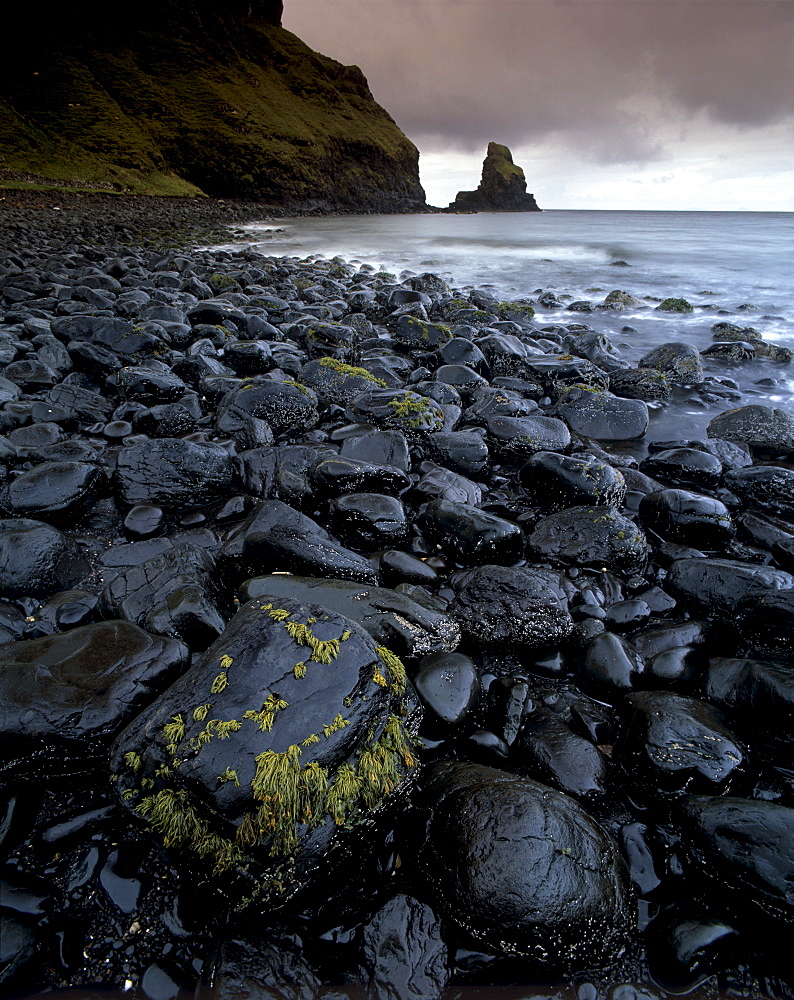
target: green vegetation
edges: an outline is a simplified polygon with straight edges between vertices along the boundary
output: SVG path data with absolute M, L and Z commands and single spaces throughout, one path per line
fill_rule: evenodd
M 670 297 L 663 300 L 657 308 L 662 311 L 666 311 L 682 313 L 688 313 L 693 312 L 693 305 L 683 298 Z
M 374 376 L 364 368 L 349 365 L 332 357 L 324 357 L 319 359 L 319 364 L 324 367 L 335 371 L 342 375 L 353 377 L 353 376 L 363 378 L 385 389 L 387 383 L 383 380 Z
M 110 11 L 89 14 L 74 6 L 60 22 L 38 20 L 19 30 L 12 60 L 6 59 L 0 86 L 0 183 L 4 187 L 67 188 L 178 196 L 201 195 L 252 197 L 281 204 L 308 199 L 324 199 L 330 206 L 400 208 L 425 201 L 418 179 L 418 151 L 373 99 L 361 72 L 315 53 L 289 32 L 228 2 L 195 10 L 175 0 L 166 0 L 156 14 L 133 9 L 123 21 Z M 348 273 L 341 264 L 330 264 L 329 275 Z

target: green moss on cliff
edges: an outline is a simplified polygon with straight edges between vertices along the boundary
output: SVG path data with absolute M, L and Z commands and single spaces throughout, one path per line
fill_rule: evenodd
M 54 32 L 49 39 L 35 35 L 35 48 L 20 54 L 0 71 L 0 176 L 6 184 L 55 181 L 144 193 L 253 197 L 283 204 L 318 200 L 329 207 L 404 210 L 421 206 L 425 198 L 418 179 L 418 152 L 372 97 L 361 72 L 313 52 L 294 35 L 275 24 L 231 10 L 226 0 L 214 11 L 179 7 L 177 0 L 166 0 L 162 10 L 139 16 L 137 25 L 72 23 L 65 37 Z

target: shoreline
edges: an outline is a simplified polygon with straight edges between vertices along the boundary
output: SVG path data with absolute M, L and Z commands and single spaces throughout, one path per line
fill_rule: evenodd
M 418 976 L 425 997 L 482 995 L 483 983 L 563 981 L 572 1000 L 674 995 L 791 998 L 794 986 L 767 930 L 791 911 L 784 878 L 793 835 L 794 791 L 788 773 L 794 651 L 794 416 L 741 402 L 715 417 L 704 440 L 658 442 L 642 462 L 620 452 L 647 431 L 647 402 L 703 378 L 698 350 L 664 351 L 634 370 L 615 363 L 606 337 L 573 320 L 550 322 L 527 301 L 499 301 L 480 288 L 455 293 L 433 273 L 398 277 L 338 260 L 273 258 L 250 249 L 195 249 L 229 215 L 238 223 L 259 205 L 134 198 L 134 205 L 71 199 L 67 212 L 35 193 L 0 207 L 2 318 L 0 532 L 2 783 L 10 814 L 7 866 L 16 893 L 4 915 L 17 946 L 9 985 L 21 996 L 41 988 L 124 987 L 140 998 L 208 988 L 210 967 L 224 990 L 283 980 L 310 995 L 336 988 L 344 997 Z M 264 809 L 262 757 L 298 748 L 326 825 L 284 808 L 257 832 L 235 840 L 248 791 Z M 135 804 L 185 794 L 192 810 L 172 818 Z M 331 668 L 341 680 L 312 702 L 305 677 Z M 271 851 L 292 861 L 290 887 L 271 877 Z M 734 856 L 709 826 L 719 821 L 748 851 Z M 756 853 L 759 823 L 778 868 Z M 342 812 L 335 778 L 355 776 Z M 379 785 L 361 763 L 386 760 Z M 215 914 L 242 909 L 227 930 Z M 377 731 L 373 703 L 392 727 Z M 327 857 L 341 867 L 318 877 Z

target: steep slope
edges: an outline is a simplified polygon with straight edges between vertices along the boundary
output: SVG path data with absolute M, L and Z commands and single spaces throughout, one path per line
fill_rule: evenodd
M 248 197 L 294 207 L 370 211 L 409 211 L 424 207 L 424 194 L 418 179 L 418 151 L 372 97 L 362 72 L 314 52 L 280 25 L 281 0 L 198 2 L 170 1 L 123 6 L 123 11 L 85 3 L 63 9 L 58 20 L 23 25 L 0 70 L 0 177 L 17 178 L 30 174 L 57 182 L 146 193 Z
M 487 154 L 483 164 L 482 177 L 478 188 L 473 191 L 461 191 L 457 193 L 455 201 L 449 205 L 449 211 L 540 211 L 533 194 L 526 192 L 526 181 L 523 169 L 514 163 L 511 152 L 507 146 L 491 141 L 487 148 Z

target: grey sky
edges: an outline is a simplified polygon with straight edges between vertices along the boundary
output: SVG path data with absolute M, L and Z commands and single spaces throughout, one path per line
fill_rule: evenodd
M 504 141 L 524 154 L 529 186 L 544 204 L 543 180 L 550 169 L 557 175 L 551 188 L 563 196 L 565 178 L 588 166 L 598 178 L 647 177 L 651 201 L 666 183 L 671 198 L 678 182 L 706 186 L 709 176 L 724 181 L 731 157 L 748 184 L 769 176 L 771 188 L 757 192 L 760 207 L 776 207 L 791 181 L 794 155 L 794 2 L 790 0 L 286 0 L 284 23 L 311 46 L 343 62 L 361 65 L 377 98 L 425 154 L 423 170 L 448 161 L 450 178 L 457 168 L 482 158 L 488 140 Z M 685 182 L 687 168 L 699 177 Z M 793 199 L 780 207 L 794 209 Z

